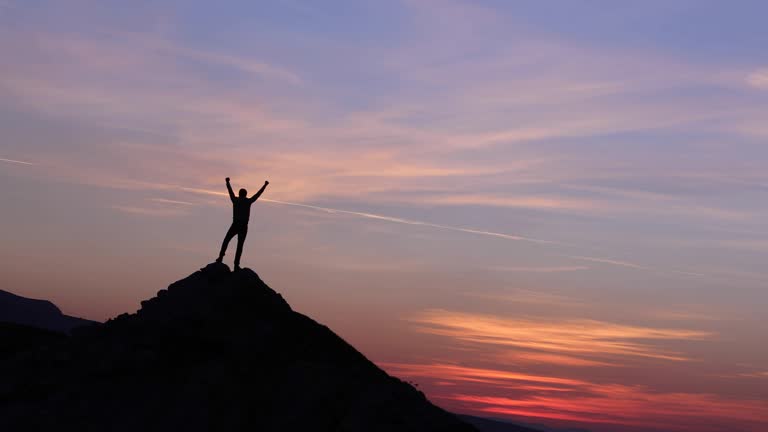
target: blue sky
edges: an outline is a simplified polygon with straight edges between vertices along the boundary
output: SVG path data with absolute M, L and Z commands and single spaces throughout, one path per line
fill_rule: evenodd
M 405 1 L 140 2 L 0 0 L 0 192 L 4 202 L 0 233 L 0 272 L 3 289 L 56 301 L 66 312 L 101 320 L 136 308 L 139 301 L 213 259 L 230 217 L 223 178 L 255 191 L 266 178 L 272 184 L 255 208 L 244 260 L 298 309 L 324 322 L 394 374 L 418 381 L 436 403 L 456 411 L 610 430 L 724 430 L 722 424 L 762 431 L 768 416 L 764 408 L 768 354 L 760 341 L 766 329 L 768 225 L 767 191 L 768 33 L 761 27 L 768 8 L 764 2 L 667 1 L 663 2 Z

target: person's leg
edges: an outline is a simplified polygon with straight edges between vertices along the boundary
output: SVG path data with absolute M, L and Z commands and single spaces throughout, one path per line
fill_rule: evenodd
M 237 247 L 234 264 L 237 270 L 240 266 L 240 261 L 242 253 L 244 242 L 247 235 L 248 229 L 247 225 L 242 227 L 238 230 L 238 234 Z
M 224 256 L 229 243 L 233 237 L 237 234 L 237 232 L 235 224 L 232 224 L 227 232 L 223 241 L 218 259 L 215 261 L 221 262 Z

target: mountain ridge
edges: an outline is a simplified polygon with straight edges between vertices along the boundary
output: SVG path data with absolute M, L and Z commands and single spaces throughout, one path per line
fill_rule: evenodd
M 122 431 L 145 430 L 235 430 L 288 431 L 292 430 L 469 432 L 477 429 L 430 403 L 421 392 L 377 367 L 330 329 L 295 311 L 250 269 L 231 272 L 226 265 L 214 263 L 158 292 L 157 296 L 143 302 L 135 314 L 122 314 L 102 324 L 75 329 L 71 338 L 57 340 L 35 349 L 0 355 L 0 370 L 5 376 L 0 381 L 0 430 L 103 430 Z
M 4 290 L 0 290 L 0 322 L 11 323 L 50 330 L 63 333 L 68 333 L 77 327 L 96 323 L 97 322 L 85 319 L 66 315 L 53 303 L 47 300 L 41 300 L 24 297 Z

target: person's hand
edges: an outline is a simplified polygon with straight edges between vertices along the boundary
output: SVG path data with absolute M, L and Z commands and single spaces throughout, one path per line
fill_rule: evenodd
M 230 178 L 228 177 L 226 177 L 226 182 L 229 183 L 230 182 Z
M 265 185 L 268 185 L 269 183 L 269 181 L 265 180 Z

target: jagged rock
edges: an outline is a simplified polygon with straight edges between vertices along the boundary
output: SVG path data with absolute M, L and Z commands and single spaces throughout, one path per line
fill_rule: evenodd
M 370 431 L 459 432 L 476 430 L 430 403 L 423 394 L 407 384 L 386 374 L 329 329 L 296 312 L 250 269 L 233 272 L 224 264 L 211 264 L 144 301 L 138 313 L 121 315 L 101 325 L 80 329 L 68 340 L 0 360 L 0 430 L 157 431 L 183 430 L 188 431 Z

